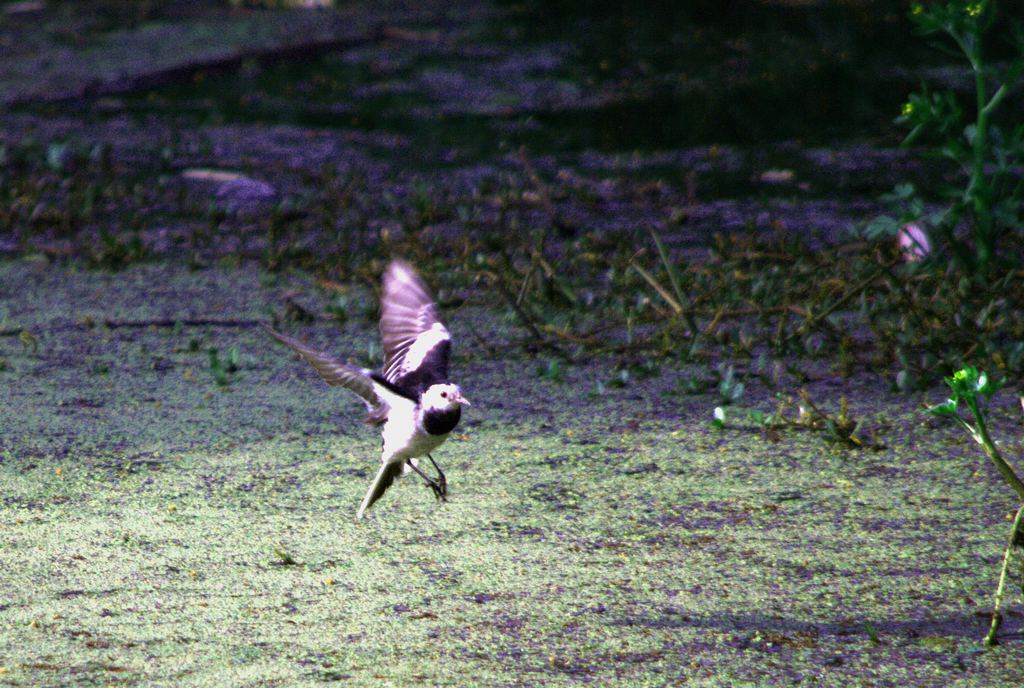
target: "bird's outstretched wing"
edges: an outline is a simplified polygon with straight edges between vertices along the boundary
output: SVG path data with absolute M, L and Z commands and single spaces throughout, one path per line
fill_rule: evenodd
M 375 390 L 374 383 L 368 371 L 337 361 L 328 355 L 318 351 L 293 338 L 277 332 L 270 328 L 266 328 L 268 333 L 280 342 L 290 347 L 309 363 L 329 385 L 342 386 L 354 392 L 364 400 L 371 411 L 378 409 L 385 401 L 379 397 Z
M 450 347 L 450 334 L 440 318 L 439 312 L 426 285 L 406 261 L 396 260 L 390 263 L 383 276 L 380 328 L 384 355 L 383 377 L 398 388 L 418 394 L 434 383 L 447 382 Z

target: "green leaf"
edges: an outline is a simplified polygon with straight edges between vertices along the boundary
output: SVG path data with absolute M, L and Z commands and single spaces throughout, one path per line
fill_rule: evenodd
M 216 383 L 220 386 L 225 386 L 229 384 L 230 380 L 223 364 L 220 358 L 218 348 L 212 347 L 208 350 L 209 360 L 209 366 Z
M 731 388 L 728 392 L 728 397 L 731 403 L 735 403 L 737 401 L 743 396 L 745 389 L 745 384 L 737 381 Z
M 53 142 L 47 147 L 46 161 L 49 168 L 55 172 L 59 172 L 63 169 L 68 157 L 68 144 L 59 142 Z
M 620 369 L 607 383 L 609 387 L 622 388 L 626 387 L 630 382 L 630 372 L 626 369 Z
M 228 350 L 227 359 L 227 364 L 225 368 L 227 372 L 232 373 L 237 372 L 239 368 L 240 356 L 238 347 L 233 346 Z
M 896 380 L 896 386 L 899 391 L 907 391 L 912 388 L 913 381 L 913 377 L 907 369 L 902 369 L 897 373 Z
M 988 398 L 995 394 L 996 392 L 1007 384 L 1007 380 L 1005 378 L 998 381 L 994 381 L 989 378 L 986 373 L 982 372 L 976 387 L 978 392 Z
M 928 408 L 927 413 L 938 416 L 951 416 L 956 415 L 958 404 L 957 400 L 951 398 L 946 400 L 946 402 Z

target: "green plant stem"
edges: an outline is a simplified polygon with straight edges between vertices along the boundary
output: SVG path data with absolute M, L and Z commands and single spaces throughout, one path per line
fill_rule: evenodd
M 1001 609 L 1012 551 L 1024 520 L 1024 506 L 1021 506 L 1017 511 L 1004 555 L 1003 563 L 995 596 L 993 613 L 990 628 L 984 640 L 985 645 L 992 646 L 997 644 L 996 636 L 1002 621 Z
M 653 227 L 648 227 L 655 244 L 661 260 L 666 270 L 679 307 L 677 311 L 682 317 L 686 326 L 690 331 L 691 338 L 696 339 L 699 331 L 691 313 L 683 305 L 686 300 L 685 295 L 681 287 L 677 273 L 674 266 L 669 259 L 667 251 L 662 243 L 658 234 Z
M 1003 458 L 989 436 L 985 423 L 980 411 L 975 404 L 970 404 L 971 410 L 976 420 L 976 427 L 973 432 L 977 441 L 995 465 L 998 471 L 1017 493 L 1020 500 L 1024 503 L 1024 484 L 1009 464 Z
M 1006 83 L 1003 83 L 992 96 L 982 109 L 982 111 L 986 116 L 990 116 L 1002 101 L 1008 94 L 1009 90 Z
M 981 37 L 979 33 L 970 42 L 957 37 L 957 42 L 968 58 L 974 75 L 977 117 L 972 145 L 972 155 L 970 180 L 965 193 L 965 202 L 972 205 L 975 215 L 976 260 L 979 267 L 985 268 L 991 260 L 993 249 L 993 241 L 989 201 L 985 194 L 980 192 L 984 187 L 984 165 L 988 142 L 989 117 L 994 108 L 1002 98 L 998 93 L 990 101 L 987 94 L 986 74 L 982 61 Z

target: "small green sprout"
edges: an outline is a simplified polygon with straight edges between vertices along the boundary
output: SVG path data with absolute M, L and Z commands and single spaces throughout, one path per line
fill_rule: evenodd
M 1014 470 L 1005 460 L 989 435 L 987 401 L 1004 385 L 1004 381 L 994 382 L 984 371 L 968 366 L 945 379 L 953 394 L 943 403 L 930 407 L 927 412 L 937 416 L 951 418 L 967 431 L 991 459 L 998 471 L 1015 491 L 1021 503 L 1015 517 L 1003 559 L 1003 563 L 996 592 L 991 626 L 984 640 L 987 645 L 997 644 L 996 636 L 1002 620 L 1001 607 L 1012 550 L 1024 537 L 1024 484 Z M 970 415 L 966 420 L 957 410 L 961 401 L 968 410 Z
M 715 406 L 711 426 L 717 429 L 724 429 L 726 425 L 745 422 L 751 423 L 760 429 L 766 438 L 776 442 L 779 438 L 779 431 L 787 429 L 797 429 L 823 432 L 829 440 L 839 442 L 853 448 L 862 448 L 879 450 L 886 446 L 872 433 L 871 440 L 864 441 L 854 433 L 859 423 L 850 415 L 846 398 L 841 396 L 839 414 L 833 416 L 820 409 L 813 401 L 807 389 L 801 389 L 795 411 L 796 417 L 787 416 L 787 409 L 792 409 L 794 403 L 793 399 L 778 395 L 778 406 L 772 414 L 756 409 L 733 406 Z
M 629 368 L 620 368 L 615 374 L 607 383 L 607 387 L 620 388 L 624 388 L 630 384 L 632 377 Z
M 865 623 L 864 629 L 870 641 L 875 644 L 880 644 L 881 640 L 878 632 L 875 626 L 870 623 Z
M 212 346 L 209 350 L 209 364 L 210 370 L 218 386 L 227 386 L 234 380 L 234 375 L 239 369 L 239 363 L 240 355 L 237 347 L 231 347 L 222 361 L 218 349 Z
M 564 372 L 560 361 L 554 358 L 550 358 L 547 363 L 536 368 L 536 373 L 538 377 L 555 382 L 562 382 Z
M 780 403 L 779 410 L 775 413 L 766 413 L 758 409 L 752 409 L 748 408 L 716 406 L 713 411 L 712 427 L 719 429 L 724 429 L 728 423 L 740 423 L 746 420 L 768 433 L 772 433 L 786 426 L 795 425 L 784 416 L 782 403 Z
M 18 336 L 20 342 L 22 346 L 23 351 L 27 353 L 29 350 L 33 354 L 38 354 L 39 344 L 38 340 L 28 329 L 22 329 Z
M 337 323 L 344 323 L 348 320 L 351 307 L 348 296 L 342 294 L 337 294 L 330 302 L 325 309 Z
M 988 436 L 986 424 L 987 414 L 987 402 L 995 392 L 1003 386 L 1004 382 L 993 382 L 986 373 L 973 367 L 969 366 L 958 371 L 952 376 L 945 379 L 953 394 L 943 403 L 929 408 L 928 412 L 933 415 L 951 418 L 967 431 L 977 443 L 988 451 L 990 445 L 992 451 L 997 451 Z M 973 425 L 959 414 L 958 407 L 962 400 L 974 421 Z M 1024 492 L 1020 492 L 1022 499 L 1024 499 Z
M 274 554 L 277 558 L 276 564 L 284 566 L 294 566 L 301 565 L 301 563 L 293 557 L 284 544 L 279 542 L 273 545 L 272 547 Z
M 718 386 L 718 390 L 721 402 L 725 405 L 733 404 L 739 401 L 742 397 L 745 391 L 745 384 L 736 379 L 733 366 L 724 364 L 719 366 L 718 371 L 720 378 Z

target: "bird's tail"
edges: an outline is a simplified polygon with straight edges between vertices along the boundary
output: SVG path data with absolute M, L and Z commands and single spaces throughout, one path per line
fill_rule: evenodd
M 406 461 L 394 462 L 383 463 L 366 494 L 361 504 L 357 513 L 357 519 L 361 519 L 365 511 L 371 507 L 395 481 L 399 477 L 404 473 Z

